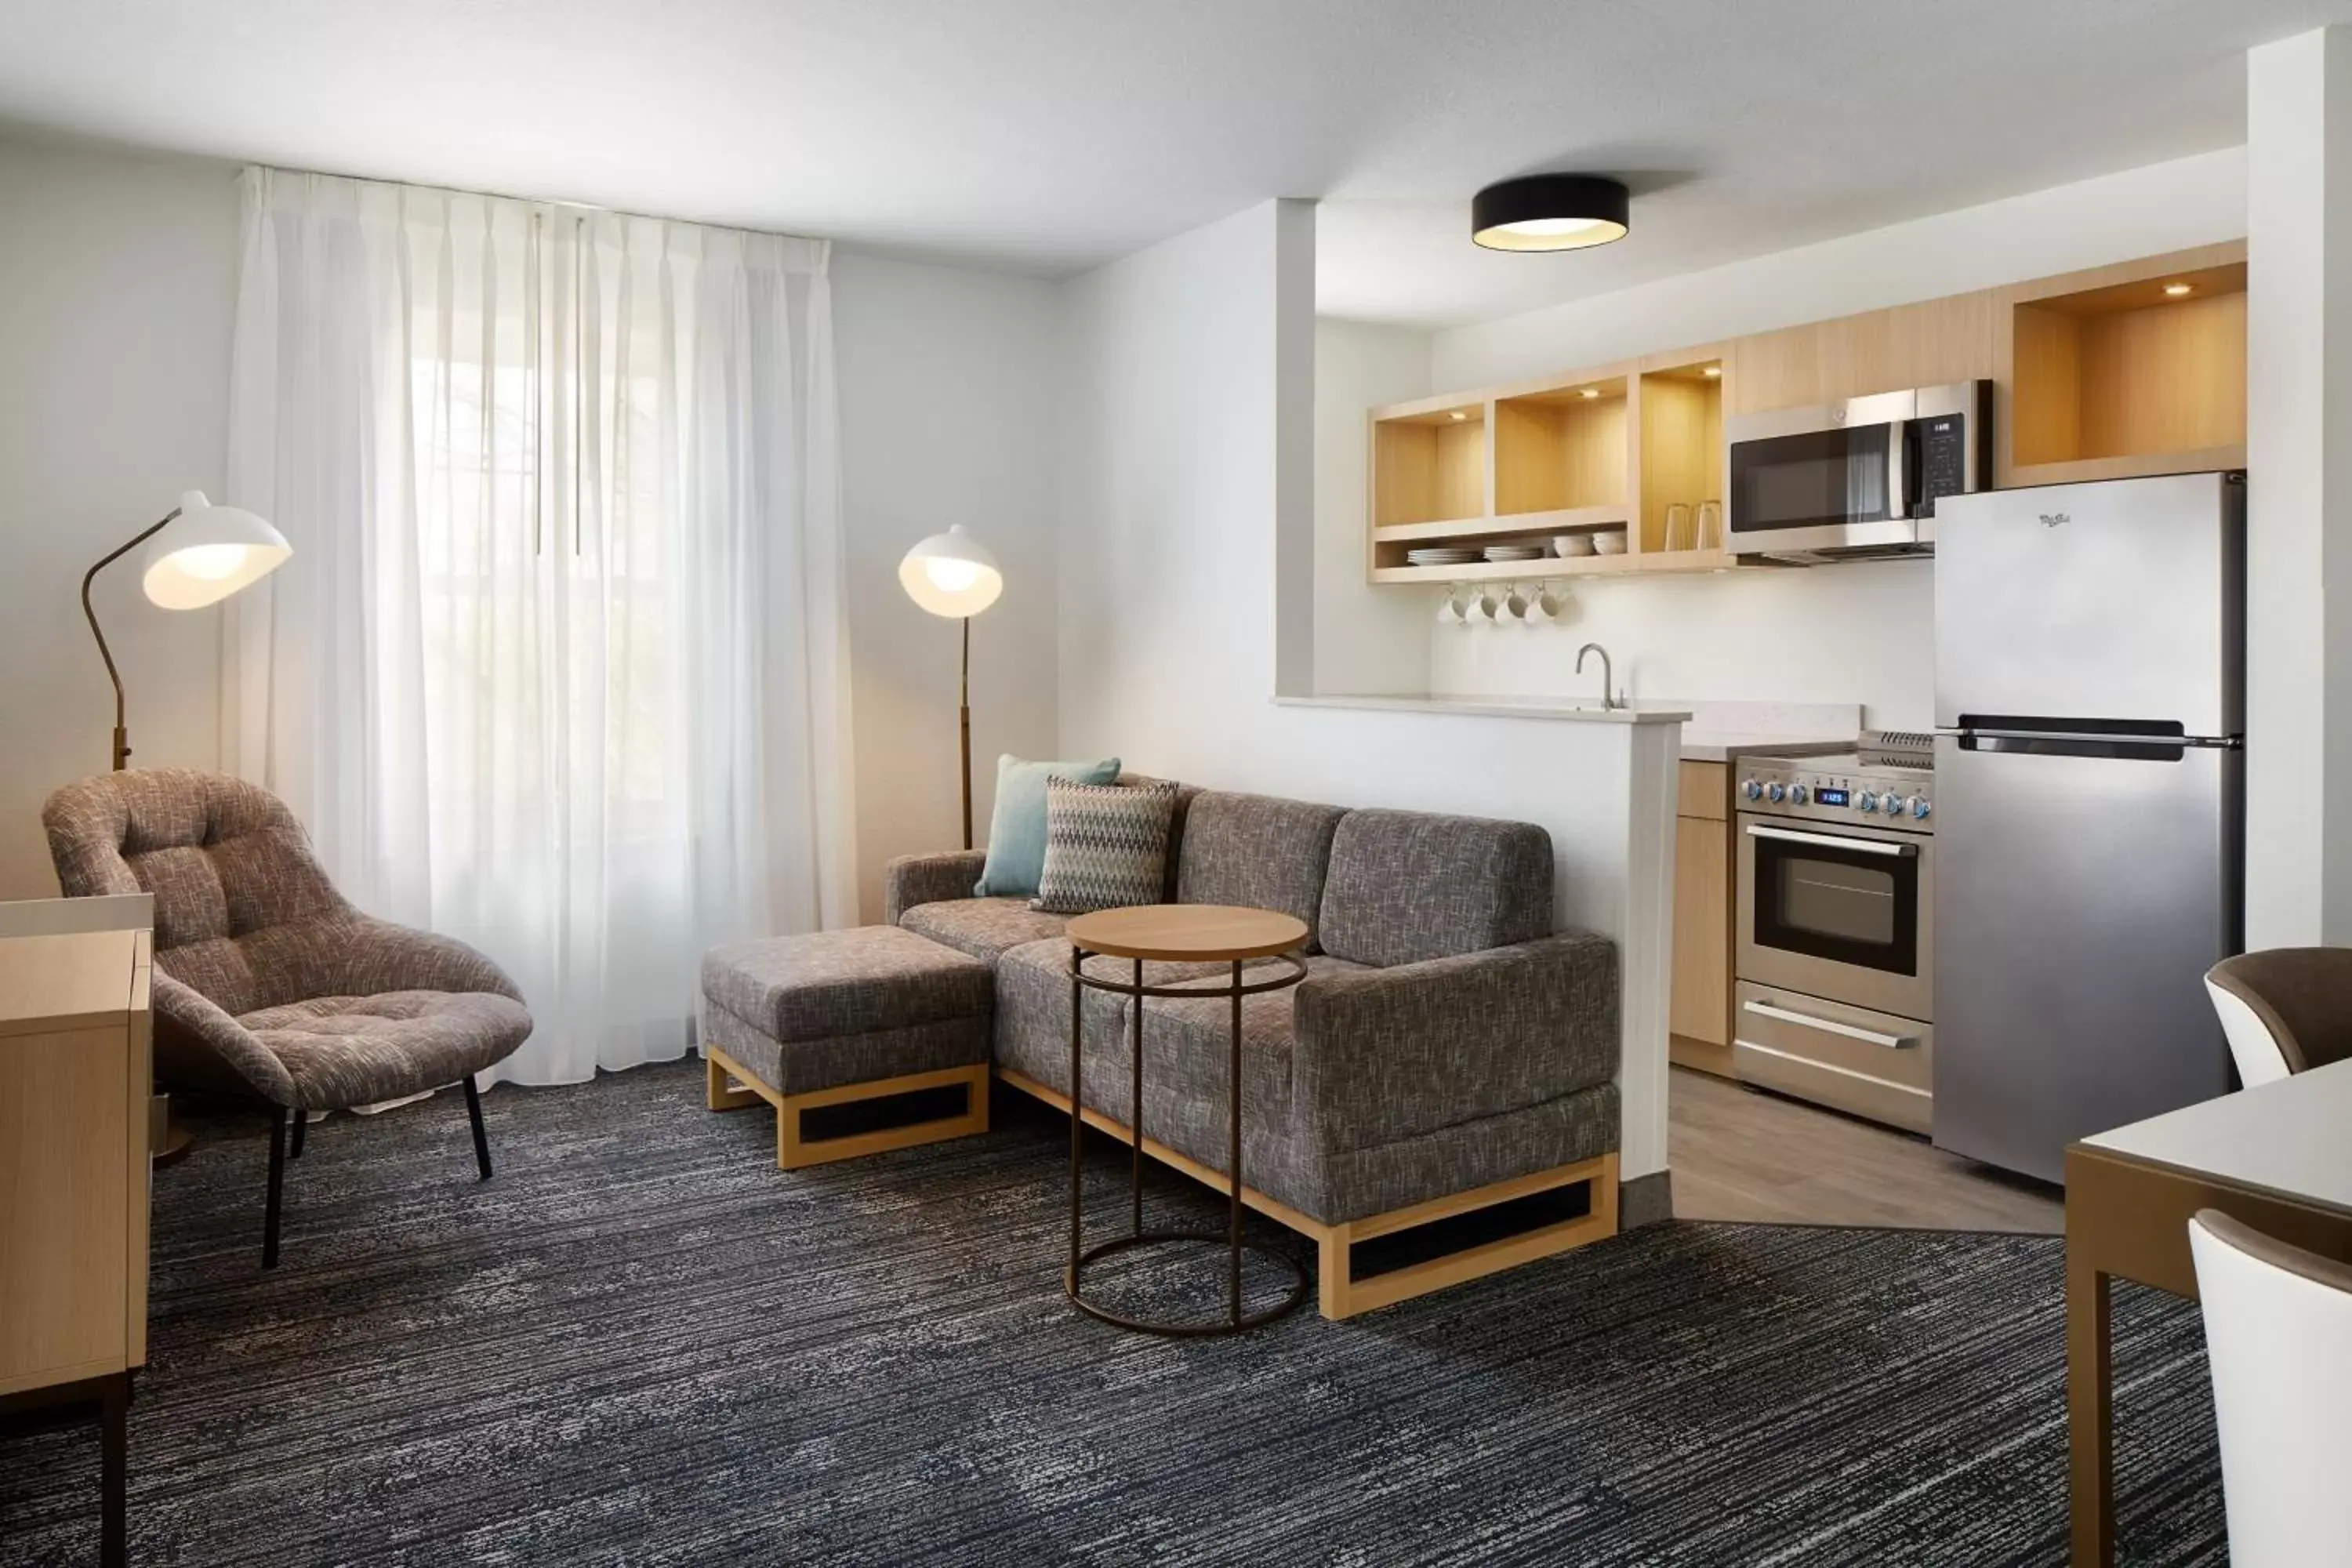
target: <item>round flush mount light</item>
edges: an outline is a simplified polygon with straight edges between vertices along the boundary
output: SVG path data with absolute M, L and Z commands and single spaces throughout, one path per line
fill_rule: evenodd
M 1629 192 L 1621 182 L 1599 176 L 1555 174 L 1532 175 L 1501 182 L 1480 190 L 1472 202 L 1473 240 L 1481 247 L 1497 250 L 1546 252 L 1588 247 L 1620 239 L 1628 232 Z

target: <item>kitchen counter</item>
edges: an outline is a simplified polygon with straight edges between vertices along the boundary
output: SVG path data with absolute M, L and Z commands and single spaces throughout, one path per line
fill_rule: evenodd
M 1852 748 L 1860 731 L 1859 705 L 1692 701 L 1643 699 L 1625 708 L 1605 708 L 1596 700 L 1535 695 L 1427 694 L 1376 694 L 1346 696 L 1275 697 L 1277 705 L 1409 711 L 1614 724 L 1681 724 L 1680 754 L 1684 761 L 1724 763 L 1764 752 L 1784 755 L 1824 754 Z

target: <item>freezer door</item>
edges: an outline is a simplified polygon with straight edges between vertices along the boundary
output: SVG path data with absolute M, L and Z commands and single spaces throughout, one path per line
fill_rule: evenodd
M 1937 725 L 1943 729 L 2019 717 L 2069 717 L 2179 724 L 2172 733 L 2220 737 L 2242 732 L 2242 477 L 2206 473 L 1956 496 L 1938 502 L 1935 570 Z
M 2241 752 L 2216 748 L 2170 748 L 2171 761 L 1973 750 L 1957 737 L 1938 740 L 1937 779 L 1939 862 L 1934 916 L 1937 1039 L 1934 1065 L 1934 1142 L 1942 1148 L 2004 1168 L 2057 1182 L 2067 1142 L 2228 1091 L 2226 1042 L 2200 983 L 2208 967 L 2237 949 Z

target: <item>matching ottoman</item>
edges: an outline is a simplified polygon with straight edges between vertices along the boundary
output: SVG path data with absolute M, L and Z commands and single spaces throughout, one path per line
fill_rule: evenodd
M 988 963 L 895 926 L 875 926 L 731 944 L 710 950 L 702 962 L 698 1030 L 707 1065 L 707 1104 L 711 1110 L 735 1110 L 763 1100 L 776 1110 L 778 1166 L 793 1169 L 987 1131 L 992 981 Z

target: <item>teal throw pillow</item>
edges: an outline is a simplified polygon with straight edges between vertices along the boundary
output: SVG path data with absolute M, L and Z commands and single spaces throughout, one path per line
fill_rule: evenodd
M 1107 785 L 1117 782 L 1122 761 L 1115 756 L 1096 761 L 1024 761 L 1008 754 L 1000 757 L 995 800 L 982 874 L 973 896 L 1035 898 L 1039 890 L 1047 842 L 1047 779 L 1056 776 L 1082 784 Z

